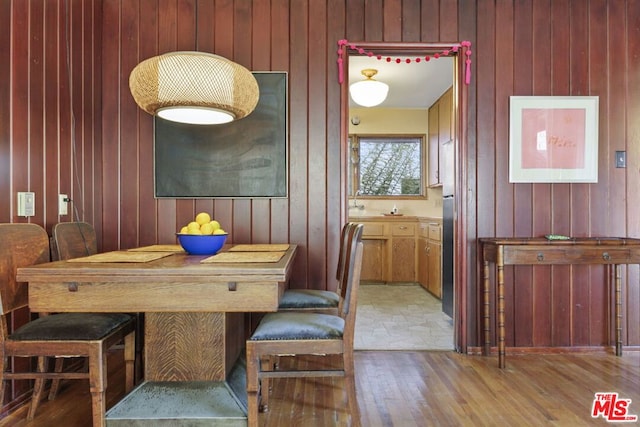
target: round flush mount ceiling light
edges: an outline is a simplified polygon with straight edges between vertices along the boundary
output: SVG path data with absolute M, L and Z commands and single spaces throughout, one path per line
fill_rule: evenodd
M 259 89 L 256 79 L 248 69 L 223 57 L 205 52 L 185 51 L 172 52 L 150 58 L 139 63 L 130 74 L 129 85 L 133 98 L 140 108 L 149 113 L 172 121 L 195 124 L 218 124 L 240 119 L 251 113 L 256 107 L 259 97 Z
M 377 70 L 373 69 L 363 69 L 361 72 L 367 79 L 351 84 L 349 89 L 351 97 L 356 104 L 366 107 L 372 107 L 381 104 L 387 97 L 389 86 L 384 83 L 373 79 L 373 76 L 377 74 Z

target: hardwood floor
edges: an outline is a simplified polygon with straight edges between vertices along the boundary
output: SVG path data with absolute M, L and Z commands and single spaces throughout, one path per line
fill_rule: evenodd
M 447 351 L 356 351 L 357 396 L 364 427 L 387 426 L 405 427 L 418 426 L 491 426 L 499 425 L 538 426 L 617 425 L 608 423 L 602 418 L 592 419 L 591 412 L 595 392 L 617 392 L 620 398 L 631 399 L 629 414 L 640 415 L 640 352 L 627 351 L 622 358 L 601 354 L 509 355 L 505 371 L 497 369 L 497 357 L 466 356 Z M 261 415 L 261 424 L 269 427 L 298 426 L 350 426 L 341 379 L 275 379 L 268 412 Z M 30 423 L 25 422 L 26 408 L 22 408 L 0 422 L 0 426 L 73 426 L 84 427 L 90 425 L 90 400 L 86 382 L 68 382 L 55 401 L 41 403 L 36 419 Z M 123 370 L 119 369 L 109 377 L 109 407 L 123 395 Z
M 29 401 L 6 417 L 0 420 L 0 427 L 87 427 L 92 425 L 91 402 L 88 380 L 61 381 L 60 389 L 55 400 L 49 401 L 46 395 L 39 405 L 34 420 L 29 423 L 26 419 Z M 108 371 L 106 401 L 107 408 L 113 407 L 125 394 L 125 372 L 123 356 L 123 349 L 110 350 L 107 363 Z

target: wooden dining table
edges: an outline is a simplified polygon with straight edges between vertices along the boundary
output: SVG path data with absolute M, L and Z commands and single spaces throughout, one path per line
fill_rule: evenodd
M 109 252 L 88 257 L 42 264 L 18 269 L 17 281 L 29 283 L 29 305 L 32 312 L 120 312 L 145 313 L 144 332 L 144 381 L 106 414 L 107 426 L 111 417 L 117 420 L 128 417 L 150 416 L 150 426 L 162 419 L 174 417 L 182 411 L 189 417 L 222 417 L 229 426 L 237 419 L 239 425 L 246 425 L 245 391 L 243 387 L 242 353 L 246 336 L 244 322 L 245 312 L 275 312 L 290 276 L 297 246 L 291 244 L 277 245 L 227 245 L 215 256 L 189 255 L 176 245 L 156 245 L 124 251 Z M 136 426 L 145 424 L 138 420 Z

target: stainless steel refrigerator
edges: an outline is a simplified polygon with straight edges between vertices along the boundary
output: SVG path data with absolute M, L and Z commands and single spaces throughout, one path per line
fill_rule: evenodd
M 454 144 L 452 140 L 442 144 L 442 156 L 441 171 L 443 179 L 443 219 L 442 242 L 442 310 L 448 315 L 453 318 L 454 284 L 454 229 L 455 207 L 454 182 L 455 182 L 454 151 Z

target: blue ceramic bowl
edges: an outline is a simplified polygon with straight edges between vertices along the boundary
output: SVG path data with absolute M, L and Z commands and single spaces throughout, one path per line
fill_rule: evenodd
M 228 234 L 206 235 L 199 235 L 179 234 L 178 232 L 177 236 L 179 243 L 186 252 L 192 255 L 215 255 L 223 246 L 227 238 Z

